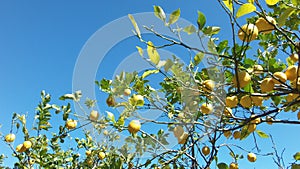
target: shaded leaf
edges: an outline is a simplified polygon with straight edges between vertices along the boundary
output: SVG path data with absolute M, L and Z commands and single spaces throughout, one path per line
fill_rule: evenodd
M 229 169 L 227 164 L 225 163 L 220 163 L 217 165 L 218 169 Z
M 166 16 L 163 10 L 160 6 L 154 6 L 154 12 L 155 16 L 159 18 L 160 19 L 165 22 L 166 18 Z
M 241 5 L 236 14 L 237 19 L 238 18 L 245 15 L 250 13 L 256 10 L 256 7 L 251 3 L 246 3 L 242 5 Z
M 174 23 L 178 20 L 180 16 L 180 11 L 181 13 L 180 9 L 176 9 L 178 10 L 172 12 L 169 19 L 168 25 L 170 25 Z
M 135 32 L 140 39 L 141 37 L 141 35 L 140 30 L 134 18 L 131 14 L 128 14 L 129 19 L 130 19 L 133 26 L 134 26 Z
M 285 9 L 283 13 L 279 16 L 278 21 L 278 26 L 281 27 L 285 25 L 287 18 L 296 10 L 290 7 L 286 9 Z
M 300 160 L 300 152 L 296 152 L 298 153 L 294 154 L 294 156 L 293 156 L 295 160 Z
M 156 49 L 151 41 L 150 40 L 147 44 L 147 52 L 149 57 L 151 61 L 152 62 L 156 65 L 159 63 L 160 59 L 160 57 Z
M 174 63 L 173 62 L 171 59 L 167 59 L 165 65 L 164 64 L 164 69 L 166 72 L 170 69 L 168 68 L 171 68 Z
M 198 27 L 199 30 L 203 30 L 202 29 L 205 25 L 206 21 L 206 17 L 205 16 L 202 12 L 198 11 L 198 17 L 197 21 Z
M 197 65 L 201 62 L 205 55 L 203 54 L 205 53 L 200 52 L 198 53 L 194 56 L 194 64 Z
M 222 29 L 220 27 L 212 26 L 208 26 L 203 29 L 203 33 L 207 35 L 213 35 L 219 33 L 219 31 Z
M 196 28 L 192 25 L 188 25 L 190 26 L 186 26 L 183 30 L 185 32 L 190 35 L 191 34 L 195 33 L 196 32 Z

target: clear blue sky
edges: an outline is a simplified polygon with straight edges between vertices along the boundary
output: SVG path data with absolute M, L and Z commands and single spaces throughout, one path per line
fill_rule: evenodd
M 81 50 L 88 39 L 100 28 L 110 22 L 131 13 L 149 12 L 153 12 L 153 5 L 161 5 L 167 13 L 181 7 L 181 16 L 194 24 L 197 17 L 197 10 L 201 11 L 207 16 L 207 25 L 215 25 L 223 27 L 220 33 L 221 38 L 229 38 L 227 17 L 220 9 L 215 0 L 187 1 L 173 0 L 172 2 L 155 0 L 151 1 L 142 1 L 138 0 L 124 1 L 111 0 L 107 1 L 73 1 L 69 0 L 63 1 L 54 0 L 50 1 L 41 1 L 33 0 L 31 1 L 0 1 L 0 71 L 0 115 L 1 113 L 0 124 L 4 125 L 0 130 L 4 135 L 9 131 L 12 112 L 24 113 L 28 112 L 29 117 L 33 118 L 36 107 L 39 101 L 39 94 L 41 90 L 45 90 L 53 96 L 55 102 L 60 95 L 72 92 L 72 77 L 75 64 Z M 292 131 L 290 127 L 279 125 L 271 130 L 275 132 L 274 137 L 279 140 L 277 143 L 280 151 L 283 144 L 288 145 L 286 152 L 287 161 L 291 160 L 292 154 L 297 146 L 297 142 L 290 139 L 286 139 L 289 133 L 285 131 Z M 262 160 L 258 160 L 256 164 L 249 164 L 246 160 L 242 160 L 241 168 L 251 168 L 262 169 L 275 167 L 266 166 L 266 162 L 272 163 L 270 158 L 265 158 Z M 0 153 L 9 153 L 7 146 L 0 142 Z M 136 44 L 128 44 L 133 46 L 123 49 L 128 49 L 123 53 L 130 53 L 134 52 Z M 111 65 L 104 65 L 103 69 L 109 69 Z M 10 165 L 12 160 L 8 159 L 5 164 Z M 260 140 L 262 147 L 267 141 Z M 106 39 L 102 39 L 104 44 Z M 98 75 L 101 77 L 106 75 Z

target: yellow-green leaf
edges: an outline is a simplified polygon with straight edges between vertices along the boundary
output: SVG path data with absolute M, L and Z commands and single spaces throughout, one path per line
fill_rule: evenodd
M 168 25 L 170 25 L 174 23 L 179 19 L 180 15 L 180 9 L 177 9 L 175 12 L 174 10 L 170 16 L 169 20 Z
M 233 11 L 233 7 L 232 0 L 223 0 L 224 5 L 232 12 Z
M 196 28 L 192 25 L 188 25 L 190 26 L 186 26 L 183 30 L 185 32 L 189 35 L 196 32 Z
M 142 78 L 144 78 L 152 74 L 155 74 L 159 72 L 160 71 L 156 69 L 154 70 L 148 70 L 143 73 Z
M 264 138 L 269 138 L 269 135 L 260 130 L 256 130 L 256 134 L 257 133 L 259 137 Z
M 155 16 L 159 18 L 160 19 L 165 22 L 166 21 L 166 17 L 165 13 L 161 7 L 159 6 L 154 6 L 154 12 Z
M 294 11 L 297 11 L 293 8 L 289 7 L 290 8 L 285 9 L 283 13 L 279 16 L 278 21 L 278 26 L 280 27 L 284 26 L 287 19 Z
M 141 47 L 137 46 L 135 47 L 137 48 L 140 55 L 141 56 L 143 56 L 143 49 Z
M 154 46 L 154 45 L 150 40 L 147 44 L 147 52 L 149 57 L 151 61 L 152 62 L 156 65 L 158 64 L 160 60 L 160 56 L 157 51 L 155 47 Z
M 135 32 L 139 38 L 141 38 L 141 34 L 138 26 L 134 18 L 131 14 L 128 14 L 129 19 L 130 19 L 133 26 L 134 26 Z
M 265 0 L 268 6 L 269 5 L 271 6 L 276 4 L 280 1 L 278 0 Z
M 300 152 L 296 152 L 298 153 L 295 153 L 293 157 L 294 157 L 295 160 L 300 160 Z
M 237 19 L 238 18 L 242 16 L 250 13 L 256 10 L 256 7 L 251 3 L 246 3 L 242 5 L 241 5 L 236 14 Z

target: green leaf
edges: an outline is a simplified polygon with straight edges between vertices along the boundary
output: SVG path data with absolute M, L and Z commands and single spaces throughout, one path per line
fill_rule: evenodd
M 189 35 L 195 33 L 196 32 L 196 28 L 192 25 L 188 25 L 190 26 L 186 26 L 183 30 L 185 32 Z
M 229 169 L 227 164 L 225 163 L 220 163 L 217 165 L 218 169 Z
M 212 26 L 208 26 L 203 29 L 203 33 L 207 35 L 211 35 L 218 34 L 221 28 L 219 27 Z
M 232 0 L 223 0 L 224 5 L 232 12 L 233 10 L 233 5 Z
M 293 11 L 294 13 L 295 11 L 296 10 L 290 7 L 286 9 L 285 9 L 283 13 L 281 14 L 277 20 L 278 20 L 278 26 L 280 27 L 284 26 L 287 19 L 291 14 L 292 16 Z
M 166 20 L 166 16 L 163 10 L 160 6 L 154 6 L 154 12 L 155 16 L 159 18 L 160 19 L 165 22 Z
M 205 16 L 202 12 L 198 11 L 198 17 L 197 21 L 198 27 L 199 30 L 203 30 L 202 29 L 205 25 L 206 21 L 206 17 Z
M 137 46 L 136 47 L 138 50 L 140 56 L 143 56 L 143 49 L 141 47 Z
M 148 76 L 152 74 L 155 74 L 159 72 L 160 71 L 156 69 L 154 70 L 148 70 L 143 73 L 142 77 L 143 79 Z
M 266 4 L 271 6 L 276 4 L 280 1 L 278 0 L 265 0 L 266 2 Z
M 295 160 L 300 160 L 300 152 L 296 152 L 298 153 L 294 154 L 294 156 L 293 156 Z
M 158 64 L 160 60 L 160 56 L 157 51 L 155 47 L 154 46 L 154 45 L 150 40 L 147 44 L 147 52 L 149 57 L 151 61 L 152 62 L 156 65 Z
M 131 14 L 128 14 L 129 19 L 130 19 L 132 24 L 134 27 L 136 35 L 140 38 L 141 38 L 141 34 L 138 26 L 134 18 Z
M 260 130 L 256 130 L 256 134 L 257 133 L 259 137 L 264 138 L 269 138 L 269 135 Z
M 300 164 L 293 164 L 291 168 L 292 169 L 300 169 Z
M 297 6 L 299 2 L 297 1 L 299 0 L 292 0 L 292 4 L 295 6 Z
M 198 53 L 194 56 L 194 64 L 197 65 L 201 62 L 205 55 L 203 54 L 205 53 L 200 52 Z
M 237 19 L 238 18 L 245 15 L 250 13 L 256 10 L 256 7 L 251 3 L 246 3 L 242 5 L 241 5 L 236 14 Z
M 174 23 L 178 20 L 180 16 L 180 11 L 181 13 L 180 9 L 176 9 L 178 10 L 172 12 L 169 19 L 168 25 L 170 25 Z

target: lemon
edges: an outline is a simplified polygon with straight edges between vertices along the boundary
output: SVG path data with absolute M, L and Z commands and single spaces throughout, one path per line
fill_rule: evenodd
M 100 160 L 103 160 L 106 156 L 105 152 L 99 152 L 98 157 Z
M 290 66 L 286 69 L 285 73 L 288 80 L 293 81 L 297 78 L 297 72 L 298 66 L 293 65 L 291 66 Z M 299 76 L 300 72 L 299 70 L 298 74 Z
M 99 113 L 97 111 L 93 110 L 90 112 L 89 120 L 90 119 L 92 121 L 97 121 L 99 117 Z
M 233 134 L 233 138 L 235 139 L 239 139 L 241 136 L 241 132 L 239 131 L 235 131 Z
M 213 109 L 212 105 L 208 103 L 205 103 L 201 105 L 200 109 L 203 114 L 210 114 L 211 113 Z
M 237 96 L 229 96 L 231 97 L 226 97 L 225 103 L 227 107 L 232 108 L 237 106 L 238 102 L 238 100 Z
M 5 137 L 5 141 L 8 142 L 13 142 L 14 141 L 16 137 L 15 134 L 11 133 L 9 135 L 8 133 Z
M 272 75 L 275 77 L 278 79 L 279 79 L 279 81 L 274 78 L 273 79 L 274 83 L 277 84 L 285 83 L 287 81 L 287 77 L 285 73 L 281 72 L 276 72 Z
M 229 138 L 232 134 L 230 130 L 225 130 L 227 131 L 223 131 L 225 132 L 223 133 L 226 138 Z
M 298 62 L 298 58 L 299 58 L 298 54 L 294 53 L 295 54 L 292 54 L 288 57 L 294 62 Z
M 130 103 L 133 105 L 139 106 L 143 106 L 144 104 L 144 97 L 142 95 L 138 95 L 134 94 L 130 99 Z
M 22 145 L 24 144 L 20 144 L 16 147 L 16 151 L 20 153 L 24 152 L 25 150 L 26 152 L 26 148 Z
M 239 88 L 240 87 L 242 88 L 249 84 L 251 80 L 251 76 L 245 71 L 242 71 L 238 73 Z M 233 80 L 234 86 L 237 87 L 237 80 L 235 75 L 233 78 Z
M 129 96 L 131 94 L 131 90 L 127 88 L 128 89 L 124 89 L 124 94 L 125 96 Z
M 238 169 L 238 164 L 233 162 L 229 165 L 229 169 Z
M 202 84 L 203 90 L 206 92 L 210 93 L 212 90 L 213 92 L 213 90 L 215 86 L 215 82 L 212 80 L 205 80 Z
M 256 39 L 258 35 L 258 28 L 253 24 L 245 24 L 245 26 L 244 24 L 238 32 L 238 35 L 239 39 L 243 41 L 248 42 L 252 41 Z
M 256 160 L 256 155 L 253 153 L 248 153 L 247 157 L 248 161 L 253 162 L 257 161 Z
M 240 101 L 240 103 L 242 106 L 242 107 L 246 108 L 250 108 L 252 106 L 252 102 L 250 96 L 248 95 L 246 95 L 242 97 Z
M 252 101 L 255 106 L 262 106 L 263 100 L 264 100 L 263 97 L 259 96 L 251 96 Z
M 263 73 L 264 70 L 262 66 L 260 65 L 254 65 L 253 68 L 253 72 L 255 75 L 259 75 L 259 74 Z
M 256 129 L 256 124 L 250 124 L 245 127 L 247 127 L 247 131 L 250 133 L 254 132 Z
M 259 117 L 256 118 L 251 121 L 252 124 L 259 124 L 261 122 L 261 118 Z M 251 119 L 257 116 L 253 114 L 253 115 L 250 116 Z
M 23 147 L 26 149 L 30 149 L 32 145 L 32 142 L 30 141 L 24 141 L 23 143 Z
M 188 133 L 186 132 L 184 132 L 181 136 L 176 139 L 178 139 L 178 143 L 181 144 L 185 144 L 188 137 Z
M 255 24 L 258 29 L 259 32 L 264 33 L 271 33 L 273 29 L 274 30 L 275 29 L 274 25 L 278 24 L 277 23 L 275 19 L 269 16 L 266 16 L 266 19 L 261 17 L 259 18 L 258 19 Z
M 174 136 L 178 138 L 179 137 L 184 133 L 184 130 L 182 126 L 176 126 L 173 130 Z
M 273 78 L 266 78 L 261 82 L 260 89 L 261 87 L 261 92 L 264 93 L 269 92 L 273 90 L 274 86 L 275 85 L 273 80 L 271 79 Z
M 116 105 L 116 103 L 114 97 L 111 95 L 110 94 L 106 100 L 106 104 L 110 107 L 112 107 Z
M 140 129 L 141 128 L 141 124 L 140 124 L 139 120 L 133 120 L 129 123 L 128 127 L 128 131 L 133 134 L 137 133 Z
M 93 153 L 92 152 L 91 150 L 86 150 L 85 154 L 87 155 L 85 156 L 89 156 Z
M 69 129 L 75 129 L 77 125 L 77 121 L 72 119 L 68 119 L 70 120 L 67 120 L 66 124 L 66 128 Z
M 299 95 L 300 94 L 289 93 L 286 98 L 287 103 L 288 102 L 291 102 L 295 100 Z
M 208 146 L 204 146 L 202 149 L 202 153 L 206 156 L 210 153 L 210 148 Z

